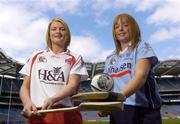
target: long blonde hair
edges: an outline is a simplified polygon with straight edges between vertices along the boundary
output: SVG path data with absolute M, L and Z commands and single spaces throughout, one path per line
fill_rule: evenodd
M 115 45 L 116 49 L 116 52 L 119 53 L 119 51 L 122 51 L 121 45 L 116 37 L 115 32 L 115 26 L 120 19 L 121 21 L 122 23 L 122 20 L 125 20 L 128 24 L 130 28 L 129 33 L 129 37 L 130 35 L 129 39 L 131 42 L 131 50 L 134 50 L 141 39 L 141 34 L 139 26 L 136 21 L 133 17 L 127 14 L 120 14 L 116 16 L 113 22 L 113 24 L 112 31 Z
M 47 48 L 48 46 L 51 50 L 52 48 L 52 43 L 50 37 L 50 27 L 52 23 L 56 21 L 59 22 L 64 25 L 65 29 L 67 33 L 66 33 L 65 48 L 66 50 L 69 45 L 71 40 L 71 36 L 70 31 L 68 25 L 65 23 L 66 22 L 59 18 L 55 18 L 53 19 L 49 22 L 46 34 L 46 38 Z

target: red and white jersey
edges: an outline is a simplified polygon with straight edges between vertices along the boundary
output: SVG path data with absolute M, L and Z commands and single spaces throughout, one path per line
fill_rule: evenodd
M 33 102 L 37 107 L 41 107 L 42 106 L 45 99 L 54 95 L 58 92 L 61 91 L 68 82 L 68 79 L 71 74 L 77 74 L 81 75 L 81 80 L 84 80 L 88 78 L 88 74 L 82 58 L 80 55 L 75 54 L 68 50 L 64 52 L 58 54 L 54 54 L 50 49 L 40 52 L 36 52 L 28 61 L 21 70 L 20 73 L 24 74 L 25 75 L 30 76 L 30 96 Z M 71 102 L 70 97 L 68 97 L 56 103 L 57 104 L 62 104 L 66 106 L 72 106 Z

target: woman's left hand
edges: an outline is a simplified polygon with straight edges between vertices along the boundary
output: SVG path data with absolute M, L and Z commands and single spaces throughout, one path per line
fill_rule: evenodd
M 53 99 L 53 98 L 50 97 L 48 98 L 44 101 L 44 105 L 42 106 L 42 110 L 49 109 L 51 109 L 55 102 Z

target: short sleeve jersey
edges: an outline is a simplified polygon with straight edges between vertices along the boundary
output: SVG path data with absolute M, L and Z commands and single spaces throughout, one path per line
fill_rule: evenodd
M 50 50 L 46 50 L 44 51 L 35 53 L 28 61 L 21 70 L 20 73 L 24 74 L 25 75 L 30 76 L 30 96 L 32 100 L 37 107 L 41 107 L 42 106 L 45 99 L 54 95 L 58 92 L 59 92 L 67 85 L 69 76 L 72 74 L 76 74 L 81 75 L 81 79 L 84 80 L 88 78 L 88 74 L 84 64 L 83 59 L 80 55 L 75 54 L 68 50 L 65 52 L 57 54 L 55 54 Z M 68 97 L 56 103 L 57 104 L 62 104 L 66 106 L 72 106 L 72 104 L 70 98 Z
M 152 64 L 151 69 L 148 76 L 147 80 L 144 86 L 139 90 L 135 93 L 129 97 L 127 99 L 124 104 L 129 105 L 145 107 L 152 108 L 159 108 L 161 104 L 158 90 L 158 86 L 154 77 L 153 67 L 158 63 L 158 60 L 152 48 L 148 43 L 141 41 L 133 51 L 130 50 L 130 46 L 127 47 L 122 53 L 118 54 L 115 51 L 106 58 L 105 64 L 105 68 L 104 73 L 107 73 L 113 77 L 114 82 L 115 82 L 113 91 L 116 92 L 120 92 L 127 84 L 131 79 L 135 73 L 135 69 L 136 63 L 139 59 L 148 58 L 152 60 Z

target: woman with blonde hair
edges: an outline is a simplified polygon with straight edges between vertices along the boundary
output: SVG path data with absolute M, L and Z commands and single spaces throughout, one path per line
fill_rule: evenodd
M 22 101 L 24 107 L 22 113 L 24 117 L 28 118 L 28 123 L 31 124 L 82 124 L 82 118 L 80 112 L 54 113 L 49 113 L 45 115 L 38 114 L 38 109 L 42 110 L 49 109 L 69 107 L 73 106 L 70 97 L 72 95 L 78 90 L 79 84 L 81 79 L 86 79 L 88 76 L 87 71 L 84 65 L 82 56 L 76 54 L 70 51 L 68 48 L 71 39 L 69 27 L 63 20 L 58 18 L 53 18 L 49 23 L 46 36 L 47 49 L 40 52 L 35 52 L 30 58 L 19 73 L 25 74 L 23 83 L 20 90 L 20 97 Z

